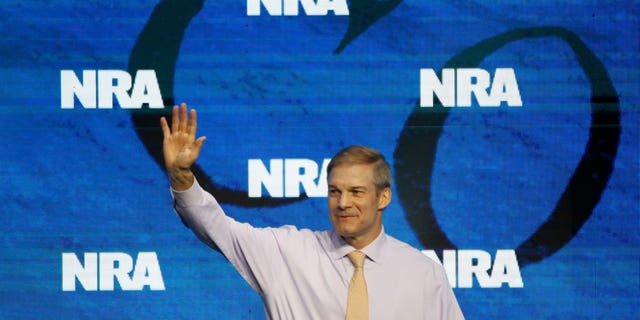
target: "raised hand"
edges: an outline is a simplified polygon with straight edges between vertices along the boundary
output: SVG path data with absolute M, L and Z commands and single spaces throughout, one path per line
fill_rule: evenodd
M 194 178 L 190 168 L 198 157 L 206 136 L 196 139 L 197 118 L 195 109 L 191 109 L 188 115 L 187 110 L 187 105 L 183 103 L 179 106 L 174 106 L 172 114 L 172 119 L 171 130 L 169 127 L 166 119 L 162 116 L 160 122 L 164 137 L 163 144 L 163 151 L 166 169 L 170 179 L 171 185 L 174 190 L 180 191 L 188 189 L 193 183 Z

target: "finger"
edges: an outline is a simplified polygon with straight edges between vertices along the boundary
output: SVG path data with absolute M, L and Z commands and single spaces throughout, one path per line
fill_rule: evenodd
M 176 104 L 173 108 L 172 115 L 171 132 L 175 133 L 176 132 L 177 132 L 179 124 L 178 113 L 178 107 Z
M 162 127 L 163 137 L 165 138 L 169 137 L 171 134 L 171 132 L 168 126 L 167 121 L 165 118 L 166 117 L 161 117 L 160 121 L 161 129 Z
M 184 103 L 183 102 L 180 106 L 180 112 L 179 118 L 180 116 L 179 122 L 179 126 L 178 130 L 181 132 L 186 132 L 187 124 L 187 118 L 188 120 L 187 113 L 187 105 Z
M 194 150 L 193 150 L 195 158 L 197 159 L 198 158 L 202 147 L 205 140 L 206 140 L 206 136 L 205 136 L 198 138 L 194 143 Z
M 196 133 L 197 123 L 197 116 L 196 111 L 195 109 L 191 109 L 190 114 L 190 118 L 188 124 L 188 132 L 190 136 L 195 137 Z

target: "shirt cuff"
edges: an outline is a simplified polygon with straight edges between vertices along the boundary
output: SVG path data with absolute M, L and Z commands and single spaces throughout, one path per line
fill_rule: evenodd
M 183 191 L 177 191 L 172 188 L 170 190 L 172 196 L 175 202 L 175 206 L 180 207 L 187 207 L 199 204 L 202 202 L 203 196 L 203 189 L 195 178 L 193 184 L 187 189 Z

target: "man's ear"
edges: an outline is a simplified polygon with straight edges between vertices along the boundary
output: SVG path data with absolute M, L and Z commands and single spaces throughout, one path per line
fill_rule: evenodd
M 380 191 L 378 198 L 378 210 L 382 210 L 386 208 L 390 203 L 392 198 L 392 194 L 391 189 L 390 187 L 385 187 L 384 189 Z

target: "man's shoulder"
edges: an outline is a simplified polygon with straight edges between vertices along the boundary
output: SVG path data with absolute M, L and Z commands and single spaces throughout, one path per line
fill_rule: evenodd
M 290 242 L 295 244 L 310 243 L 308 242 L 320 243 L 331 242 L 331 231 L 326 230 L 322 231 L 317 231 L 306 228 L 299 228 L 293 225 L 284 225 L 279 227 L 269 227 L 264 229 L 270 230 L 273 233 L 275 237 L 280 239 L 280 241 L 286 242 Z
M 448 285 L 448 280 L 444 269 L 440 264 L 424 254 L 423 252 L 413 247 L 407 243 L 392 237 L 388 236 L 387 241 L 386 256 L 385 263 L 389 263 L 391 268 L 398 273 L 414 279 L 424 279 L 425 288 L 430 288 L 434 290 L 443 285 Z
M 407 255 L 413 257 L 423 257 L 428 259 L 422 252 L 417 249 L 409 244 L 390 235 L 386 233 L 386 246 L 390 249 L 401 251 L 403 255 Z
M 282 225 L 278 227 L 268 227 L 264 228 L 277 232 L 300 235 L 304 236 L 317 237 L 329 237 L 331 232 L 332 231 L 326 230 L 318 231 L 305 228 L 299 228 L 294 225 Z
M 387 245 L 386 251 L 392 260 L 404 264 L 417 268 L 422 268 L 427 270 L 440 269 L 441 266 L 422 252 L 409 244 L 394 237 L 387 234 L 386 247 Z

